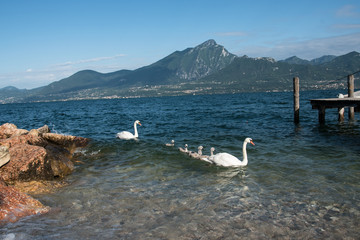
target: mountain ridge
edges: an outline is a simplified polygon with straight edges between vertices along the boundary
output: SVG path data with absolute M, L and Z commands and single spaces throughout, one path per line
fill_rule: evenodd
M 7 87 L 0 90 L 0 103 L 19 102 L 48 101 L 130 97 L 164 96 L 191 94 L 202 94 L 229 93 L 251 91 L 287 91 L 292 88 L 291 81 L 294 76 L 300 77 L 302 84 L 302 89 L 324 89 L 328 88 L 327 84 L 333 88 L 340 88 L 344 85 L 333 81 L 358 70 L 360 63 L 360 54 L 354 51 L 338 57 L 328 55 L 308 61 L 294 56 L 284 60 L 277 61 L 270 57 L 251 58 L 246 55 L 239 57 L 227 51 L 225 47 L 218 44 L 211 39 L 195 47 L 180 51 L 176 51 L 150 65 L 133 70 L 123 70 L 107 73 L 102 73 L 91 70 L 82 70 L 68 77 L 39 88 L 28 90 L 18 90 Z

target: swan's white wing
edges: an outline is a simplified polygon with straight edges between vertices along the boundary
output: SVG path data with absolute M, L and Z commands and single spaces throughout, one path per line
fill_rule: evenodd
M 178 151 L 185 152 L 183 153 L 187 152 L 184 148 L 180 147 L 178 149 L 180 150 Z
M 200 159 L 209 163 L 213 163 L 214 162 L 210 160 L 209 156 L 202 156 Z
M 127 140 L 130 139 L 134 139 L 135 137 L 133 134 L 127 131 L 124 131 L 117 133 L 117 136 L 118 138 Z
M 226 167 L 233 166 L 239 166 L 241 165 L 241 161 L 239 159 L 232 155 L 227 153 L 219 153 L 210 158 L 211 162 L 212 161 L 217 165 Z

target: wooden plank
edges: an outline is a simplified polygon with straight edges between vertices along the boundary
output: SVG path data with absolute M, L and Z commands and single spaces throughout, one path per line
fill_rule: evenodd
M 335 108 L 350 107 L 354 107 L 358 109 L 360 108 L 360 98 L 329 98 L 327 99 L 314 99 L 310 100 L 313 109 L 318 109 L 322 107 L 329 108 Z

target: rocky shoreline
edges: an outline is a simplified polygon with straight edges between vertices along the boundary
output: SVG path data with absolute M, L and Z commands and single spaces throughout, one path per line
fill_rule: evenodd
M 84 147 L 89 143 L 89 139 L 80 137 L 51 133 L 47 125 L 37 129 L 33 129 L 29 131 L 24 129 L 18 129 L 16 125 L 10 123 L 6 123 L 0 126 L 0 223 L 15 222 L 21 218 L 32 215 L 46 213 L 50 211 L 49 207 L 45 206 L 37 200 L 28 195 L 32 188 L 38 185 L 47 186 L 46 182 L 54 182 L 53 186 L 58 185 L 59 180 L 72 173 L 74 169 L 74 164 L 72 161 L 73 154 L 76 148 Z

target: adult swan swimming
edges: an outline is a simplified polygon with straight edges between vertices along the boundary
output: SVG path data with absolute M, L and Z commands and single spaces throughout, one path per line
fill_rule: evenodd
M 131 133 L 127 131 L 124 131 L 117 133 L 117 136 L 118 138 L 127 140 L 139 138 L 138 137 L 137 124 L 141 126 L 141 124 L 139 120 L 136 120 L 134 123 L 134 134 Z
M 248 162 L 246 147 L 247 143 L 252 143 L 250 144 L 255 145 L 252 140 L 251 138 L 247 138 L 244 140 L 243 147 L 243 159 L 242 161 L 240 160 L 236 157 L 230 154 L 226 153 L 219 153 L 215 155 L 210 156 L 209 159 L 210 161 L 219 166 L 230 167 L 236 167 L 245 166 L 249 163 Z

